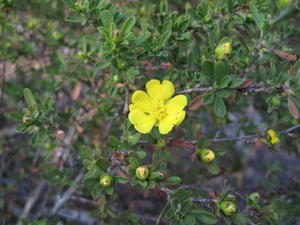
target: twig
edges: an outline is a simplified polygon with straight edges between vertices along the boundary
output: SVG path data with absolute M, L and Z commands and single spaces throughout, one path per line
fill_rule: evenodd
M 21 220 L 22 218 L 26 218 L 37 201 L 44 190 L 47 186 L 47 182 L 44 180 L 42 180 L 38 185 L 35 190 L 34 190 L 32 194 L 28 199 L 22 212 L 18 222 L 17 224 L 20 225 L 22 224 Z
M 78 175 L 75 180 L 77 185 L 69 187 L 64 193 L 61 197 L 59 195 L 58 198 L 50 213 L 52 216 L 57 214 L 58 211 L 69 198 L 70 200 L 71 195 L 75 192 L 77 188 L 79 183 L 80 183 L 83 178 L 83 168 Z
M 217 138 L 211 139 L 211 142 L 216 142 L 214 143 L 219 142 L 234 141 L 241 141 L 255 138 L 260 137 L 265 135 L 261 134 L 257 134 L 255 135 L 250 135 L 238 137 L 234 137 L 222 138 Z
M 300 128 L 300 123 L 292 127 L 280 132 L 282 134 L 287 134 L 294 130 L 298 128 Z
M 213 90 L 213 87 L 206 87 L 202 88 L 192 88 L 181 91 L 176 92 L 176 94 L 183 94 L 200 92 L 201 93 L 205 92 L 209 92 Z
M 127 86 L 125 86 L 125 101 L 123 109 L 123 114 L 126 115 L 127 115 L 128 111 L 129 103 L 129 91 Z

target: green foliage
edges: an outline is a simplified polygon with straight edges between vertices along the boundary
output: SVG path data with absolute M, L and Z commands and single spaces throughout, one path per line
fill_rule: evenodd
M 2 221 L 6 224 L 22 223 L 26 225 L 67 224 L 149 224 L 193 225 L 200 224 L 295 224 L 299 219 L 300 203 L 299 152 L 300 85 L 299 1 L 275 0 L 199 0 L 195 1 L 173 0 L 128 1 L 88 0 L 29 0 L 22 4 L 15 0 L 0 0 L 0 65 L 1 74 L 0 99 L 0 196 Z M 145 85 L 150 79 L 169 80 L 176 86 L 175 95 L 184 94 L 188 100 L 184 121 L 167 135 L 162 135 L 154 128 L 150 134 L 139 134 L 128 118 L 128 113 L 132 110 L 131 97 L 135 90 L 145 90 Z M 213 160 L 199 160 L 198 149 L 212 149 L 215 156 Z M 265 132 L 274 128 L 280 140 L 279 144 L 273 145 L 268 142 Z M 236 205 L 236 210 L 224 212 L 228 201 Z M 144 167 L 148 171 L 144 177 L 137 175 L 138 167 Z M 40 184 L 45 182 L 47 187 L 39 191 Z M 55 213 L 56 203 L 64 200 L 59 206 Z M 105 176 L 108 184 L 100 182 Z M 152 116 L 147 111 L 144 116 Z

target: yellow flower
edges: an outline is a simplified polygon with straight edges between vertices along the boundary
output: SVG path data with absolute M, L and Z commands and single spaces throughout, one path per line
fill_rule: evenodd
M 160 134 L 166 134 L 170 132 L 174 126 L 178 125 L 182 122 L 185 117 L 185 113 L 184 108 L 187 104 L 187 99 L 185 95 L 178 95 L 172 98 L 171 98 L 175 91 L 173 83 L 167 80 L 161 82 L 158 80 L 150 80 L 146 85 L 147 94 L 145 91 L 138 90 L 133 93 L 129 107 L 130 112 L 128 117 L 130 122 L 132 123 L 137 131 L 144 134 L 149 133 L 154 125 L 158 125 Z
M 272 130 L 268 130 L 267 133 L 268 140 L 271 144 L 275 145 L 279 143 L 280 141 L 278 137 L 276 132 L 275 131 L 271 129 Z

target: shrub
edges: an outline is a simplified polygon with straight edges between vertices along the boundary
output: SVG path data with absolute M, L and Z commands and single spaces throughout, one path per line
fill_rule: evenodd
M 300 207 L 299 120 L 300 116 L 299 1 L 228 0 L 224 1 L 209 0 L 187 1 L 180 0 L 122 1 L 94 0 L 29 0 L 22 4 L 15 0 L 0 0 L 1 43 L 1 112 L 0 116 L 1 214 L 3 224 L 166 224 L 179 225 L 214 224 L 298 224 Z

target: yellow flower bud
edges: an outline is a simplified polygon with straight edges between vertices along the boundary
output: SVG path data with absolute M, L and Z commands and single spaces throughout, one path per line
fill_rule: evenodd
M 100 177 L 100 181 L 99 182 L 102 187 L 109 187 L 111 185 L 112 181 L 112 177 L 109 175 L 105 175 Z
M 137 168 L 136 171 L 136 176 L 139 180 L 143 180 L 142 181 L 147 179 L 149 175 L 149 171 L 147 167 L 145 166 L 141 166 Z
M 225 58 L 225 57 L 230 55 L 232 51 L 232 47 L 230 42 L 225 42 L 227 43 L 219 44 L 215 50 L 215 54 L 217 58 L 217 59 L 221 59 Z
M 235 203 L 231 201 L 222 201 L 219 205 L 220 208 L 224 215 L 229 216 L 233 215 L 237 210 L 237 207 Z
M 280 140 L 277 135 L 277 134 L 274 130 L 270 129 L 272 130 L 268 130 L 267 133 L 268 142 L 274 145 L 278 144 L 280 141 Z
M 212 162 L 215 158 L 215 154 L 212 150 L 208 149 L 201 149 L 198 153 L 199 159 L 206 163 Z

